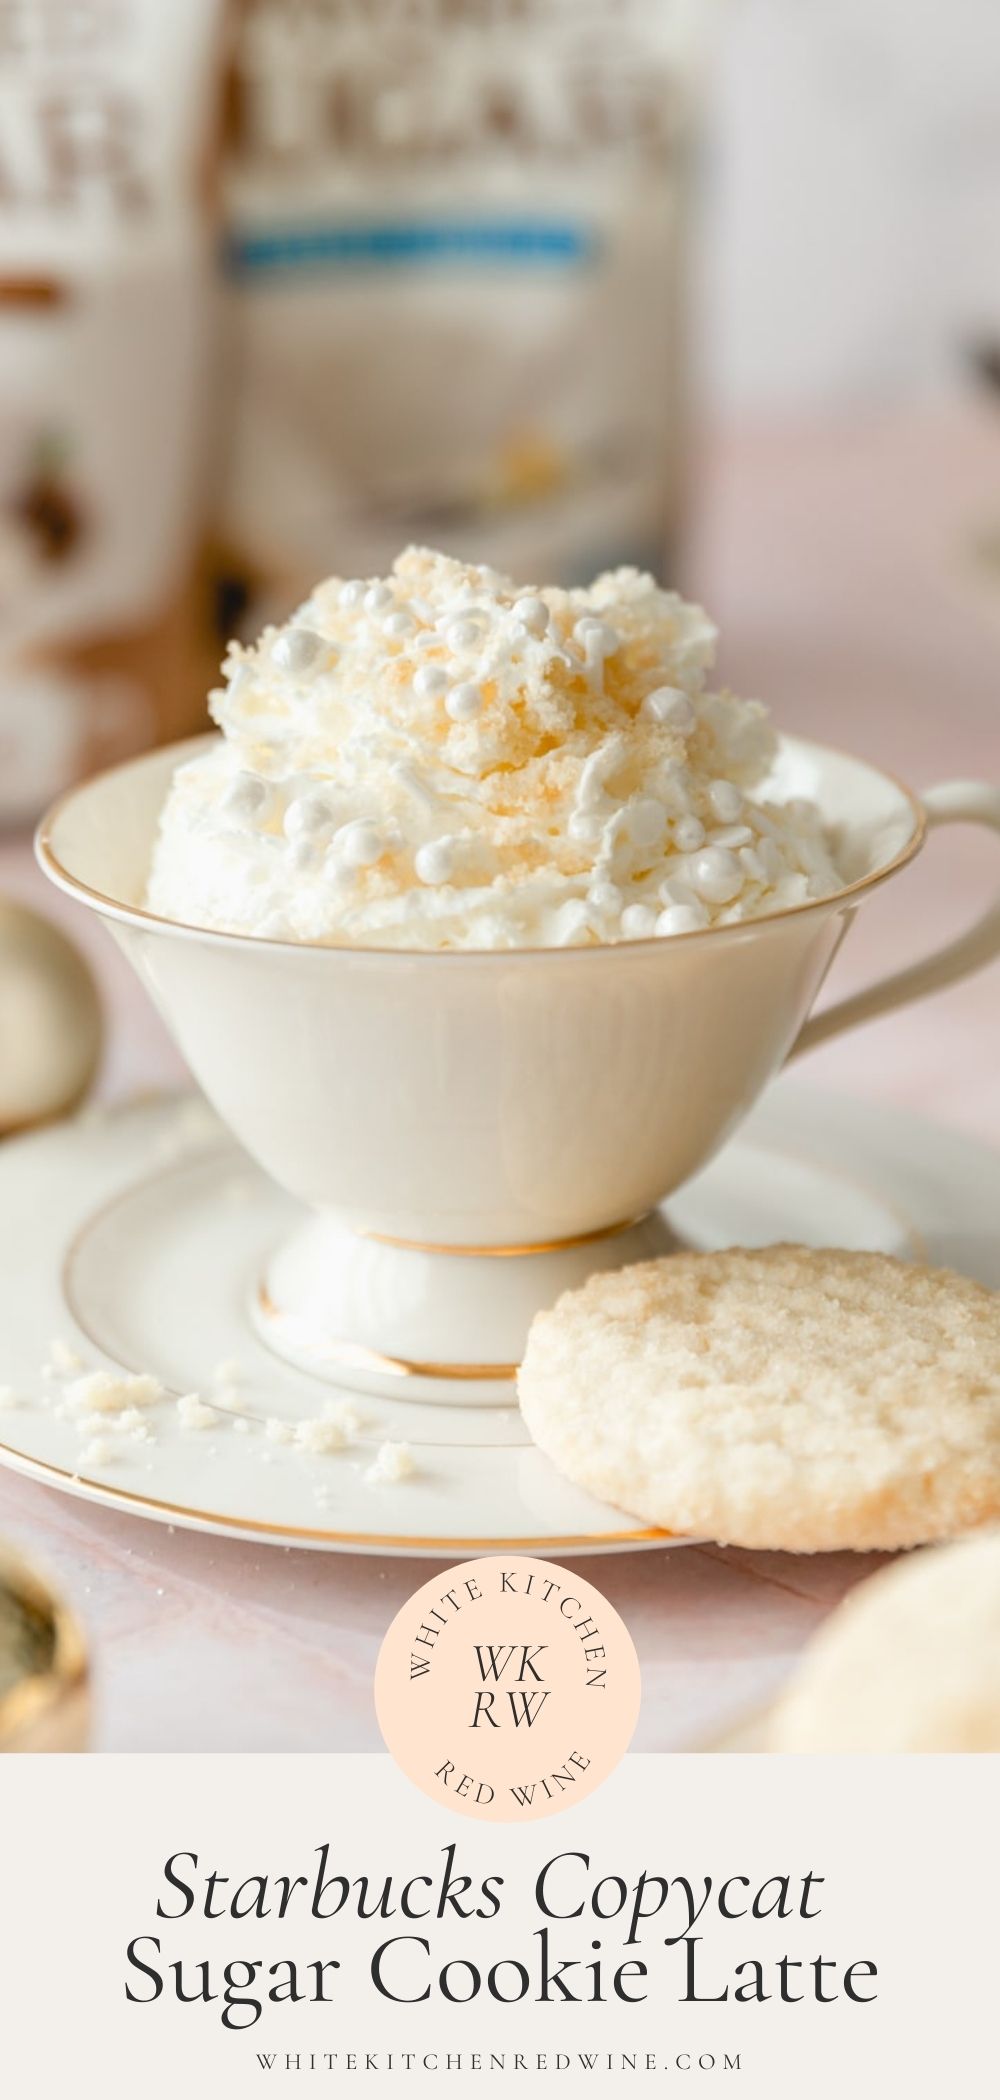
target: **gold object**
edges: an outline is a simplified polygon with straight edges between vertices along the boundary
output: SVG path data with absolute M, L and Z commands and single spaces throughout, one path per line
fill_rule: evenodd
M 229 946 L 281 947 L 299 953 L 310 947 L 322 952 L 373 956 L 382 961 L 395 957 L 411 966 L 454 966 L 455 961 L 479 960 L 492 967 L 533 955 L 556 965 L 607 952 L 609 943 L 586 949 L 525 946 L 510 950 L 476 949 L 396 949 L 351 943 L 342 946 L 299 942 L 283 937 L 221 930 L 167 917 L 136 904 L 124 902 L 80 880 L 60 859 L 53 844 L 53 832 L 76 796 L 94 783 L 85 781 L 66 790 L 50 805 L 35 834 L 35 853 L 42 870 L 67 894 L 93 902 L 105 916 L 127 924 L 157 926 L 175 935 L 190 936 Z M 681 944 L 744 936 L 748 926 L 770 925 L 843 906 L 880 885 L 911 862 L 924 844 L 928 826 L 926 808 L 913 791 L 892 772 L 872 767 L 882 780 L 891 782 L 908 804 L 913 820 L 912 834 L 891 860 L 821 898 L 810 899 L 761 915 L 760 919 L 726 926 L 712 926 L 670 936 L 671 950 Z M 213 740 L 208 736 L 186 739 L 178 748 L 178 763 Z M 624 955 L 664 944 L 655 936 L 619 944 Z M 849 757 L 837 747 L 817 746 L 826 756 Z M 124 770 L 133 760 L 107 769 L 108 774 Z
M 70 1482 L 91 1488 L 102 1503 L 202 1530 L 208 1525 L 249 1537 L 276 1538 L 366 1550 L 376 1548 L 406 1552 L 431 1552 L 447 1556 L 459 1553 L 517 1551 L 547 1554 L 615 1545 L 657 1544 L 673 1536 L 657 1527 L 625 1527 L 611 1531 L 554 1536 L 454 1537 L 340 1531 L 321 1526 L 301 1527 L 223 1512 L 199 1510 L 90 1479 L 45 1460 L 30 1458 L 0 1442 L 0 1449 L 24 1476 L 46 1483 Z
M 516 1363 L 457 1363 L 411 1360 L 388 1355 L 360 1344 L 333 1339 L 317 1345 L 316 1353 L 347 1368 L 361 1369 L 402 1378 L 412 1377 L 464 1381 L 514 1381 L 518 1367 Z M 272 1323 L 281 1322 L 282 1315 L 264 1284 L 258 1288 L 257 1301 L 262 1317 Z
M 571 1249 L 623 1234 L 644 1222 L 653 1213 L 645 1212 L 602 1228 L 536 1243 L 512 1244 L 479 1244 L 432 1243 L 414 1239 L 401 1238 L 364 1228 L 356 1228 L 358 1237 L 403 1250 L 463 1258 L 488 1258 L 492 1259 L 527 1257 Z
M 0 1136 L 8 1136 L 47 1122 L 75 1108 L 86 1094 L 97 1066 L 102 1033 L 99 999 L 91 971 L 74 944 L 49 920 L 10 899 L 0 899 Z
M 76 1620 L 32 1569 L 6 1549 L 0 1551 L 0 1752 L 79 1752 L 86 1747 L 89 1709 L 85 1644 Z

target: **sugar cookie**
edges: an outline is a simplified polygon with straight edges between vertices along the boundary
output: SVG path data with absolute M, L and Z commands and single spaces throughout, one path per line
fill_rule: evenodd
M 812 1639 L 791 1686 L 777 1707 L 767 1735 L 770 1750 L 800 1752 L 1000 1751 L 1000 1531 L 992 1530 L 973 1539 L 903 1559 L 859 1585 Z
M 534 1320 L 518 1382 L 522 1411 L 536 1443 L 575 1484 L 669 1531 L 751 1547 L 797 1551 L 894 1548 L 951 1537 L 1000 1517 L 1000 1296 L 956 1274 L 906 1264 L 885 1255 L 781 1245 L 763 1249 L 681 1254 L 594 1277 Z

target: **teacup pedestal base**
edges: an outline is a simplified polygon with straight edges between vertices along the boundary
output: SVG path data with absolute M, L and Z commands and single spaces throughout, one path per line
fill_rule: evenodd
M 370 1393 L 455 1405 L 511 1406 L 515 1399 L 514 1379 L 533 1315 L 595 1272 L 668 1253 L 677 1243 L 662 1213 L 654 1212 L 634 1224 L 525 1251 L 431 1248 L 360 1234 L 325 1215 L 312 1218 L 274 1252 L 251 1296 L 251 1317 L 256 1332 L 275 1354 L 331 1384 Z

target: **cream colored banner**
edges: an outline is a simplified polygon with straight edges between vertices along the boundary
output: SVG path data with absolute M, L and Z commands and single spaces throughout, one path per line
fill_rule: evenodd
M 629 1757 L 597 1795 L 543 1822 L 517 1828 L 454 1818 L 411 1786 L 385 1755 L 320 1757 L 9 1759 L 0 1760 L 2 2085 L 12 2100 L 254 2095 L 417 2095 L 703 2093 L 741 2100 L 986 2094 L 996 2078 L 990 2029 L 996 1977 L 997 1760 Z

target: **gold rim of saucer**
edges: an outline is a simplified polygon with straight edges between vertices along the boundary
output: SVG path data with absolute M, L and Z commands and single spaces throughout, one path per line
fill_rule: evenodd
M 602 956 L 617 950 L 629 953 L 713 938 L 745 938 L 748 932 L 812 913 L 844 908 L 906 866 L 922 847 L 927 831 L 927 813 L 918 795 L 893 773 L 851 753 L 810 739 L 780 738 L 779 742 L 799 742 L 824 755 L 859 765 L 895 789 L 906 801 L 913 819 L 913 833 L 888 863 L 826 895 L 738 922 L 671 935 L 668 942 L 654 936 L 636 940 L 563 948 L 528 946 L 506 949 L 408 948 L 292 941 L 268 935 L 227 931 L 170 918 L 108 895 L 74 876 L 59 859 L 52 843 L 52 830 L 72 803 L 99 779 L 107 779 L 174 748 L 177 762 L 218 738 L 210 733 L 131 757 L 66 790 L 52 802 L 37 826 L 34 841 L 36 857 L 44 872 L 62 889 L 100 908 L 107 915 L 125 923 L 156 927 L 173 935 L 242 947 L 266 948 L 300 956 L 308 953 L 404 962 L 410 965 L 462 961 L 512 965 L 522 958 L 545 958 L 554 962 Z
M 386 1549 L 410 1554 L 439 1553 L 444 1557 L 474 1551 L 480 1554 L 514 1551 L 553 1553 L 605 1546 L 666 1543 L 676 1536 L 657 1527 L 639 1525 L 609 1531 L 548 1536 L 531 1535 L 494 1537 L 419 1535 L 339 1531 L 322 1526 L 304 1527 L 195 1508 L 135 1492 L 22 1453 L 0 1441 L 0 1448 L 19 1472 L 43 1482 L 57 1481 L 90 1490 L 98 1500 L 124 1509 L 150 1513 L 163 1520 L 174 1519 L 195 1529 L 204 1529 L 206 1523 L 250 1537 L 275 1538 L 359 1548 L 363 1551 Z
M 0 1698 L 0 1753 L 39 1748 L 32 1739 L 62 1708 L 69 1709 L 73 1702 L 84 1697 L 88 1681 L 87 1654 L 83 1634 L 76 1618 L 34 1570 L 18 1556 L 5 1549 L 0 1552 L 0 1582 L 21 1609 L 51 1629 L 52 1653 L 47 1668 L 25 1675 Z

